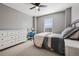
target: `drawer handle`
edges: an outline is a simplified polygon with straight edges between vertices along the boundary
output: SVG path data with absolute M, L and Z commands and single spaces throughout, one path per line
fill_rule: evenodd
M 4 46 L 2 43 L 1 46 Z
M 12 36 L 11 38 L 13 38 Z
M 15 33 L 10 33 L 13 34 Z

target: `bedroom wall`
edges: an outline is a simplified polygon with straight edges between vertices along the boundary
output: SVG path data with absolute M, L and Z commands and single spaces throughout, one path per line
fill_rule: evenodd
M 75 5 L 72 7 L 72 22 L 78 19 L 79 19 L 79 4 Z
M 75 4 L 77 5 L 72 6 L 72 22 L 78 19 L 79 19 L 79 4 Z M 79 26 L 79 24 L 76 25 Z
M 0 4 L 0 29 L 5 29 L 3 30 L 8 29 L 23 29 L 32 28 L 32 27 L 33 23 L 32 25 L 33 21 L 32 16 L 29 16 L 23 13 L 9 7 L 2 4 Z
M 53 27 L 53 33 L 60 33 L 64 30 L 65 26 L 65 13 L 66 12 L 63 11 L 59 12 L 51 14 L 38 17 L 37 22 L 37 31 L 38 33 L 43 32 L 44 32 L 44 19 L 47 18 L 52 18 L 53 20 L 53 24 L 54 22 Z

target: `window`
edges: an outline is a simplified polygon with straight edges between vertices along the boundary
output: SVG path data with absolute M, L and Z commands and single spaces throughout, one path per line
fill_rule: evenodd
M 51 18 L 46 18 L 44 21 L 44 31 L 46 32 L 50 32 L 51 31 L 52 32 L 53 23 L 53 19 Z

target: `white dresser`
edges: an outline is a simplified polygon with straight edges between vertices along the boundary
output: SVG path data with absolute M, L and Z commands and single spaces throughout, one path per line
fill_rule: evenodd
M 26 41 L 26 36 L 27 32 L 22 30 L 0 30 L 0 50 L 1 50 L 8 47 L 18 44 L 22 42 Z

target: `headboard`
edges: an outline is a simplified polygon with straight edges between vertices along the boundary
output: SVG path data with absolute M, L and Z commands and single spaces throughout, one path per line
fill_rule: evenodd
M 79 19 L 75 21 L 71 24 L 71 26 L 78 27 L 79 27 Z

